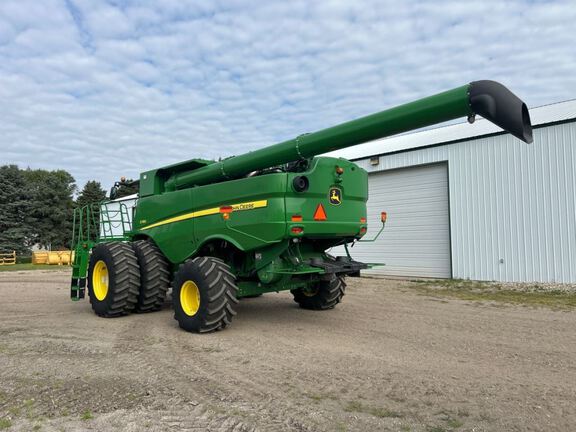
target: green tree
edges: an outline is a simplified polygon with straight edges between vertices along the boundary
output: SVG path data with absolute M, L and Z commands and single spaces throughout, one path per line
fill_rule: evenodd
M 88 204 L 97 203 L 106 199 L 106 191 L 102 187 L 100 182 L 94 181 L 88 181 L 83 188 L 78 197 L 76 201 L 76 207 L 82 207 Z
M 0 252 L 10 252 L 14 250 L 19 254 L 27 254 L 30 252 L 28 246 L 31 233 L 29 227 L 30 191 L 23 175 L 16 165 L 0 166 Z
M 75 180 L 67 171 L 61 170 L 50 171 L 38 169 L 37 170 L 27 169 L 23 173 L 31 193 L 31 204 L 28 218 L 32 235 L 28 240 L 30 245 L 38 244 L 44 247 L 50 247 L 54 250 L 63 249 L 68 249 L 70 245 L 72 230 L 73 206 L 73 195 L 76 189 Z

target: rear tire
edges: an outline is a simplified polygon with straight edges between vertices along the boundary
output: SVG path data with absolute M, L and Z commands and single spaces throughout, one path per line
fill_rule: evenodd
M 168 262 L 162 253 L 155 244 L 147 240 L 142 240 L 131 243 L 136 255 L 140 269 L 140 281 L 141 281 L 138 298 L 135 308 L 135 312 L 140 313 L 157 311 L 161 308 L 165 300 L 167 291 L 170 286 L 170 271 Z
M 238 303 L 237 294 L 238 289 L 235 282 L 235 277 L 230 270 L 230 267 L 221 260 L 213 257 L 197 257 L 184 263 L 176 273 L 173 285 L 173 301 L 175 317 L 181 328 L 187 331 L 202 333 L 216 331 L 227 327 L 236 313 L 235 307 Z
M 341 300 L 345 293 L 345 289 L 346 285 L 342 277 L 332 275 L 331 279 L 326 281 L 320 281 L 308 288 L 302 288 L 291 291 L 294 297 L 294 301 L 298 303 L 301 308 L 311 310 L 325 310 L 334 308 Z
M 93 248 L 90 259 L 88 273 L 88 286 L 91 306 L 96 314 L 103 317 L 118 317 L 133 311 L 137 301 L 140 278 L 140 274 L 136 256 L 129 243 L 115 242 L 101 244 Z

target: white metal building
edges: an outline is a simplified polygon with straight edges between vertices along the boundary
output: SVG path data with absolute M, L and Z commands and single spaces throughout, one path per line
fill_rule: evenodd
M 503 132 L 486 120 L 479 119 L 472 125 L 463 123 L 376 141 L 332 153 L 352 160 L 369 172 L 368 239 L 377 232 L 380 210 L 388 213 L 387 227 L 376 243 L 357 243 L 350 251 L 356 259 L 366 262 L 383 262 L 387 265 L 371 272 L 387 275 L 505 281 L 576 282 L 576 100 L 530 109 L 534 132 L 534 144 L 528 145 Z

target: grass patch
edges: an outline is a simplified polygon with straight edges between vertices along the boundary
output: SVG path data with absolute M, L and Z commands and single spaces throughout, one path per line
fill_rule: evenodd
M 0 430 L 6 429 L 11 427 L 12 425 L 11 421 L 9 419 L 1 418 L 0 421 Z
M 68 270 L 72 268 L 70 266 L 62 265 L 46 265 L 40 264 L 36 265 L 28 263 L 26 264 L 4 265 L 0 266 L 0 272 L 16 271 L 29 270 Z
M 90 420 L 94 418 L 92 414 L 88 409 L 81 414 L 81 420 L 86 421 Z
M 323 398 L 323 396 L 319 394 L 309 394 L 308 397 L 309 398 L 315 401 L 321 401 Z
M 461 280 L 455 280 L 417 280 L 413 281 L 412 288 L 424 295 L 435 297 L 450 297 L 470 301 L 488 301 L 511 304 L 538 307 L 546 307 L 554 309 L 561 309 L 568 310 L 576 308 L 576 294 L 559 290 L 551 290 L 547 291 L 542 289 L 537 285 L 527 285 L 524 291 L 501 288 L 500 284 L 475 281 Z
M 313 393 L 309 394 L 305 394 L 308 398 L 313 400 L 314 401 L 319 402 L 326 399 L 331 400 L 336 400 L 338 399 L 335 395 L 327 393 Z
M 367 406 L 358 401 L 349 401 L 345 408 L 345 412 L 355 412 L 369 414 L 381 418 L 399 418 L 404 417 L 400 413 L 388 409 L 377 407 L 373 407 Z
M 451 428 L 456 429 L 461 427 L 465 424 L 463 422 L 458 419 L 454 418 L 449 418 L 446 422 L 447 426 L 448 426 Z

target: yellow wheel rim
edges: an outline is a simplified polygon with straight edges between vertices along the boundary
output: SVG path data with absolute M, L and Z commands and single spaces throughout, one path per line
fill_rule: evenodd
M 194 316 L 198 312 L 200 305 L 200 292 L 198 287 L 194 281 L 188 280 L 182 286 L 180 292 L 180 303 L 185 314 L 189 316 Z
M 104 261 L 100 260 L 96 264 L 93 271 L 92 280 L 92 286 L 94 294 L 97 300 L 101 301 L 105 299 L 108 293 L 109 281 L 109 275 L 107 267 Z
M 307 297 L 313 297 L 318 294 L 319 289 L 316 287 L 312 288 L 306 288 L 302 290 L 303 294 Z

